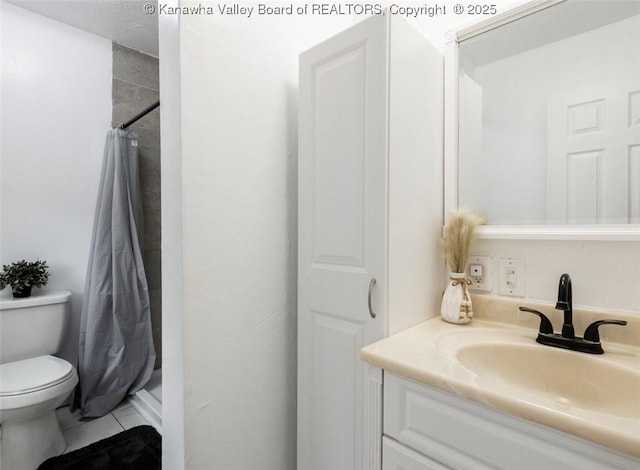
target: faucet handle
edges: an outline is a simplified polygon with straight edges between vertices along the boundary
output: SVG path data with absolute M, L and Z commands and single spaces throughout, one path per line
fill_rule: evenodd
M 532 313 L 540 317 L 540 322 L 539 333 L 544 334 L 553 334 L 553 327 L 551 322 L 547 316 L 541 312 L 527 307 L 520 306 L 519 309 L 521 311 Z
M 600 339 L 598 327 L 605 324 L 609 324 L 622 325 L 622 326 L 627 325 L 627 322 L 622 320 L 616 320 L 606 319 L 593 322 L 586 329 L 584 335 L 584 340 L 600 343 Z

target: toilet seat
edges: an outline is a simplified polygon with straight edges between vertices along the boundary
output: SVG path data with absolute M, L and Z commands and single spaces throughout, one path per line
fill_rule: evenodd
M 77 383 L 77 373 L 70 363 L 62 359 L 49 355 L 0 364 L 0 410 L 19 408 L 32 405 L 49 399 L 58 395 L 71 392 Z
M 62 359 L 50 355 L 46 355 L 2 364 L 0 364 L 0 396 L 3 397 L 34 392 L 54 386 L 66 380 L 73 375 L 74 370 L 70 363 Z

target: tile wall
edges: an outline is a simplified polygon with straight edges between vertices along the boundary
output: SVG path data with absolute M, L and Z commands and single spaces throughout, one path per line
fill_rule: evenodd
M 162 317 L 161 274 L 161 209 L 160 200 L 161 190 L 160 141 L 160 115 L 158 108 L 129 127 L 128 130 L 138 134 L 139 150 L 140 179 L 144 216 L 144 249 L 143 256 L 149 289 L 153 335 L 156 348 L 156 368 L 161 367 L 161 331 Z M 159 69 L 158 59 L 135 50 L 113 43 L 113 74 L 112 89 L 113 111 L 112 117 L 114 126 L 128 120 L 159 99 Z

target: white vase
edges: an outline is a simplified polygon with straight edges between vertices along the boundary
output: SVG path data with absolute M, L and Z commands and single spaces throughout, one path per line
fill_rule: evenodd
M 470 322 L 473 316 L 471 300 L 467 287 L 471 282 L 465 278 L 465 273 L 450 273 L 450 281 L 443 295 L 441 307 L 441 315 L 444 320 L 451 323 L 460 324 L 465 324 Z

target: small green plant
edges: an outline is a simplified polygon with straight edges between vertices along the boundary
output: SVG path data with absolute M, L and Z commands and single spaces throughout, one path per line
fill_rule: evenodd
M 30 295 L 31 287 L 44 287 L 48 282 L 50 273 L 46 270 L 50 267 L 45 263 L 47 262 L 38 260 L 33 262 L 28 262 L 23 260 L 7 265 L 3 265 L 3 269 L 0 275 L 0 290 L 4 289 L 7 285 L 11 286 L 15 297 L 26 296 Z

